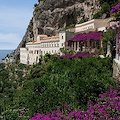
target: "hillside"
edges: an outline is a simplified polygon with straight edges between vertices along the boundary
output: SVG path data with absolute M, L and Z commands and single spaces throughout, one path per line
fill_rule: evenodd
M 27 117 L 31 118 L 34 113 L 42 113 L 46 114 L 48 110 L 50 112 L 59 109 L 63 111 L 64 110 L 63 106 L 66 101 L 70 107 L 74 110 L 82 109 L 82 110 L 86 109 L 88 100 L 92 100 L 92 102 L 96 103 L 98 99 L 99 94 L 104 92 L 109 91 L 109 87 L 111 86 L 115 87 L 116 81 L 112 77 L 112 68 L 111 59 L 109 58 L 102 59 L 98 56 L 90 56 L 86 58 L 70 59 L 65 58 L 63 59 L 58 56 L 46 54 L 40 61 L 39 64 L 34 65 L 29 67 L 21 64 L 16 64 L 15 67 L 11 64 L 4 66 L 4 64 L 0 64 L 0 84 L 1 82 L 0 91 L 0 116 L 6 117 L 7 120 L 28 120 Z M 18 117 L 19 114 L 19 119 Z

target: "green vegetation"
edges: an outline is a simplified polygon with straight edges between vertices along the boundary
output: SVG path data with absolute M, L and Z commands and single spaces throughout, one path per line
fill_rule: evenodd
M 93 15 L 93 19 L 96 19 L 102 17 L 102 16 L 105 12 L 106 16 L 106 17 L 110 17 L 110 5 L 106 2 L 104 2 L 101 6 L 101 10 L 100 10 L 95 14 Z
M 108 91 L 110 86 L 116 87 L 116 82 L 112 76 L 112 60 L 115 56 L 116 35 L 119 28 L 118 26 L 117 28 L 112 30 L 108 30 L 103 36 L 102 41 L 105 43 L 103 48 L 106 55 L 107 50 L 107 46 L 108 42 L 110 42 L 112 58 L 104 58 L 102 59 L 98 56 L 90 56 L 86 58 L 66 59 L 67 58 L 61 59 L 59 55 L 53 55 L 47 54 L 44 56 L 40 56 L 39 63 L 35 65 L 29 66 L 17 63 L 14 67 L 12 63 L 8 64 L 0 64 L 0 116 L 3 116 L 3 119 L 10 120 L 28 120 L 27 116 L 32 117 L 33 113 L 47 113 L 47 111 L 52 112 L 53 110 L 60 109 L 62 112 L 64 103 L 67 102 L 72 109 L 73 110 L 86 109 L 87 105 L 87 101 L 90 100 L 96 103 L 98 100 L 98 95 L 107 91 Z M 101 17 L 103 13 L 107 13 L 108 17 L 111 5 L 111 1 L 105 0 L 100 0 L 102 8 L 99 12 L 94 15 L 94 19 L 95 18 Z M 22 108 L 28 109 L 24 113 L 25 118 L 18 118 L 18 113 L 20 113 L 20 109 L 24 109 Z M 74 51 L 70 51 L 66 49 L 60 49 L 65 54 L 74 54 Z M 63 29 L 74 28 L 74 25 L 70 25 Z M 38 9 L 36 3 L 35 7 L 36 13 L 42 9 Z M 77 19 L 73 18 L 73 23 L 75 23 Z M 81 20 L 80 23 L 87 21 L 85 20 Z M 37 2 L 44 1 L 46 0 L 40 0 Z M 76 15 L 76 11 L 74 8 L 74 12 Z M 102 52 L 102 48 L 101 50 L 98 52 Z M 116 0 L 113 1 L 116 2 Z
M 76 27 L 74 26 L 76 25 L 72 25 L 68 26 L 62 29 L 64 30 L 72 28 Z
M 4 64 L 0 64 L 2 68 L 0 71 L 0 81 L 1 85 L 0 90 L 1 90 L 0 99 L 0 112 L 3 117 L 8 119 L 13 118 L 13 120 L 17 120 L 19 119 L 15 116 L 21 111 L 17 111 L 18 109 L 22 109 L 24 108 L 29 110 L 24 113 L 25 117 L 26 116 L 32 117 L 33 113 L 38 113 L 36 112 L 43 113 L 47 113 L 47 111 L 51 112 L 56 109 L 58 109 L 62 110 L 64 102 L 67 102 L 71 108 L 76 110 L 81 109 L 86 109 L 87 103 L 88 100 L 92 100 L 93 102 L 97 102 L 99 94 L 104 92 L 108 90 L 110 86 L 115 86 L 115 80 L 111 77 L 112 75 L 112 65 L 111 60 L 110 58 L 106 58 L 102 59 L 98 56 L 93 56 L 85 58 L 79 59 L 60 59 L 58 55 L 54 55 L 46 54 L 45 56 L 41 56 L 39 64 L 34 65 L 29 67 L 25 65 L 21 64 L 15 65 L 15 69 L 11 62 L 8 66 L 7 64 L 7 69 L 5 69 L 5 65 Z M 23 74 L 28 74 L 26 75 L 23 78 Z M 27 120 L 27 118 L 23 118 L 23 120 Z
M 35 65 L 30 68 L 28 76 L 29 80 L 25 81 L 23 88 L 21 91 L 16 91 L 15 95 L 14 96 L 14 104 L 18 107 L 24 107 L 29 109 L 28 113 L 30 117 L 34 112 L 46 113 L 47 111 L 52 112 L 50 111 L 57 109 L 61 109 L 62 111 L 62 106 L 64 102 L 68 103 L 72 109 L 78 109 L 80 108 L 85 109 L 88 100 L 92 100 L 92 101 L 96 102 L 99 94 L 109 89 L 110 86 L 115 86 L 115 80 L 111 78 L 112 74 L 112 69 L 111 62 L 109 58 L 102 59 L 97 56 L 80 59 L 57 59 L 53 61 L 50 56 L 51 55 L 47 55 L 44 58 L 43 64 L 39 64 Z
M 21 64 L 20 64 L 13 66 L 13 64 L 11 63 L 8 64 L 0 63 L 0 115 L 4 116 L 3 117 L 3 119 L 10 120 L 17 120 L 18 116 L 18 112 L 17 109 L 19 108 L 16 108 L 14 103 L 13 102 L 13 98 L 14 94 L 16 91 L 16 90 L 21 88 L 23 83 L 25 79 L 26 78 L 22 75 L 26 75 L 27 70 L 29 67 L 25 65 Z
M 117 5 L 116 4 L 120 1 L 118 0 L 99 0 L 101 5 L 105 3 L 106 2 L 111 6 Z
M 84 19 L 80 20 L 78 24 L 80 24 L 88 21 L 88 19 Z
M 109 43 L 110 47 L 110 51 L 112 56 L 111 56 L 113 60 L 115 58 L 116 52 L 115 47 L 116 49 L 116 36 L 118 32 L 119 29 L 120 31 L 120 27 L 116 27 L 115 29 L 110 29 L 106 31 L 103 35 L 102 39 L 100 40 L 102 40 L 104 44 L 103 45 L 104 55 L 108 54 L 107 53 L 107 46 Z
M 96 14 L 93 15 L 93 19 L 97 19 L 101 17 L 103 17 L 101 16 L 105 13 L 106 14 L 106 18 L 109 17 L 110 17 L 110 13 L 111 7 L 117 4 L 119 0 L 114 0 L 114 3 L 113 0 L 100 0 L 101 7 L 101 11 L 100 9 Z
M 93 15 L 93 19 L 97 19 L 101 17 L 102 15 L 102 11 L 100 10 L 95 14 Z

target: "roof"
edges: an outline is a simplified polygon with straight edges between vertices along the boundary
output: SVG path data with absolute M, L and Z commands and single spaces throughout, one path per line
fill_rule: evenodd
M 52 37 L 47 37 L 51 39 L 37 41 L 32 42 L 28 42 L 27 45 L 30 44 L 37 44 L 46 42 L 50 42 L 59 41 L 59 39 L 58 35 L 56 39 L 52 39 Z
M 38 36 L 43 37 L 49 37 L 46 35 L 40 34 L 42 35 L 38 35 Z
M 106 23 L 105 19 L 94 19 L 80 24 L 77 24 L 76 23 L 75 28 L 78 27 L 91 23 L 95 22 L 96 21 L 105 21 Z

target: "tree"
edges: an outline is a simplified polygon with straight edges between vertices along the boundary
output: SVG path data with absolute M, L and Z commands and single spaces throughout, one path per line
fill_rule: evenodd
M 36 2 L 34 5 L 34 8 L 36 8 L 38 4 Z

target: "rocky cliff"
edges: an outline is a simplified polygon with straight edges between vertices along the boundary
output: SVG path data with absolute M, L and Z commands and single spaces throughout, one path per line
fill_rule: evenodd
M 57 34 L 59 30 L 60 30 L 66 27 L 67 26 L 81 22 L 79 21 L 84 19 L 88 20 L 92 19 L 93 16 L 100 8 L 99 0 L 43 0 L 45 1 L 40 1 L 40 3 L 36 6 L 34 11 L 33 14 L 33 18 L 30 23 L 26 32 L 21 42 L 17 48 L 15 54 L 15 62 L 19 55 L 19 51 L 20 47 L 24 47 L 26 42 L 27 42 L 33 39 L 36 40 L 36 36 L 39 34 L 46 34 L 49 36 Z

